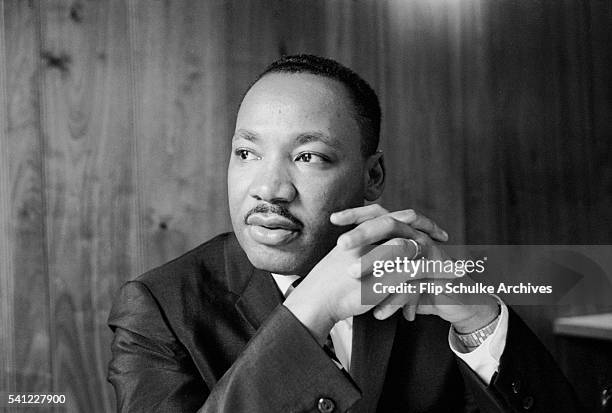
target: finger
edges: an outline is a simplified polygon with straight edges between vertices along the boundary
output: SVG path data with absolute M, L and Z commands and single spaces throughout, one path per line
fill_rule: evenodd
M 427 234 L 434 239 L 438 241 L 444 242 L 448 241 L 448 234 L 443 230 L 432 220 L 418 213 L 412 209 L 406 209 L 408 210 L 395 211 L 388 214 L 393 217 L 393 218 Z
M 418 303 L 420 295 L 419 293 L 395 293 L 389 295 L 376 306 L 374 310 L 374 315 L 377 319 L 382 320 L 387 318 L 394 314 L 398 310 Z
M 396 211 L 390 213 L 384 208 L 378 204 L 371 204 L 371 205 L 344 210 L 332 214 L 330 218 L 331 222 L 337 225 L 345 225 L 358 224 L 374 218 L 388 214 L 400 221 L 410 225 L 417 229 L 429 234 L 434 239 L 444 242 L 448 241 L 448 236 L 447 232 L 440 228 L 435 222 L 411 209 Z
M 347 273 L 354 278 L 359 278 L 365 275 L 374 274 L 374 262 L 394 261 L 398 257 L 403 258 L 404 256 L 413 257 L 416 255 L 417 249 L 414 243 L 402 238 L 393 238 L 380 245 L 375 247 L 365 254 L 358 260 L 349 266 Z M 406 274 L 406 278 L 413 276 L 410 274 Z
M 382 306 L 380 305 L 375 308 L 374 313 L 374 317 L 378 319 L 379 320 L 383 320 L 390 317 L 392 315 L 403 307 L 402 305 L 386 305 Z
M 370 205 L 348 209 L 341 211 L 335 212 L 330 216 L 330 220 L 333 224 L 341 226 L 356 224 L 360 224 L 368 220 L 387 214 L 387 210 L 378 204 L 372 204 Z
M 437 315 L 438 312 L 436 306 L 428 304 L 421 304 L 417 306 L 416 310 L 416 314 L 423 315 Z
M 416 240 L 424 250 L 431 243 L 431 239 L 426 234 L 407 225 L 399 221 L 388 215 L 384 215 L 367 221 L 362 223 L 355 228 L 341 235 L 337 240 L 337 244 L 343 248 L 348 249 L 375 243 L 392 238 L 410 238 Z
M 416 314 L 420 314 L 424 315 L 426 314 L 437 315 L 441 315 L 441 309 L 446 309 L 446 311 L 452 311 L 450 312 L 455 313 L 464 305 L 458 304 L 448 297 L 442 295 L 438 296 L 433 296 L 429 294 L 424 294 L 422 300 L 417 307 Z
M 403 308 L 403 314 L 405 319 L 409 321 L 414 321 L 416 316 L 416 313 L 418 305 L 416 304 L 408 304 L 410 305 L 405 305 Z
M 394 238 L 378 246 L 362 256 L 347 268 L 347 273 L 354 278 L 361 278 L 365 276 L 371 276 L 389 281 L 389 276 L 400 282 L 416 283 L 426 281 L 437 283 L 452 281 L 452 283 L 459 282 L 474 284 L 473 280 L 467 276 L 459 277 L 456 273 L 451 259 L 427 259 L 428 254 L 435 257 L 441 255 L 441 249 L 435 244 L 428 247 L 428 251 L 421 250 L 419 255 L 415 243 L 412 239 Z
M 438 312 L 435 304 L 432 299 L 432 295 L 428 294 L 423 294 L 420 298 L 419 302 L 415 309 L 415 314 L 426 315 L 434 314 L 434 316 Z

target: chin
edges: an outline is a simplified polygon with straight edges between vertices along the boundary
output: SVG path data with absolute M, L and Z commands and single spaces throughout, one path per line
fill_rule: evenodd
M 308 258 L 303 252 L 292 252 L 275 250 L 271 248 L 264 247 L 262 248 L 247 249 L 246 253 L 252 265 L 256 268 L 276 274 L 289 275 L 306 275 L 314 265 Z

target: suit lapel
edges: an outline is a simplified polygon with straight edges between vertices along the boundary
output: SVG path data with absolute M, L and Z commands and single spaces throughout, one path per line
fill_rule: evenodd
M 372 310 L 353 319 L 353 332 L 351 366 L 350 374 L 362 391 L 362 397 L 351 410 L 352 413 L 364 413 L 377 411 L 376 410 L 385 379 L 388 364 L 395 336 L 398 318 L 394 316 L 382 321 L 374 318 Z
M 281 302 L 281 295 L 270 273 L 255 269 L 245 289 L 235 304 L 237 310 L 249 323 L 255 332 L 271 313 Z
M 224 251 L 225 271 L 229 290 L 239 296 L 235 304 L 236 310 L 249 324 L 253 329 L 253 333 L 257 330 L 278 304 L 282 303 L 282 296 L 269 272 L 260 270 L 253 267 L 245 253 L 240 246 L 234 234 L 225 241 Z

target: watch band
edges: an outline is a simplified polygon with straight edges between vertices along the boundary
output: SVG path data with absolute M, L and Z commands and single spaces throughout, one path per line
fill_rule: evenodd
M 473 332 L 465 334 L 460 334 L 453 328 L 454 333 L 463 345 L 469 348 L 474 348 L 479 346 L 494 332 L 497 325 L 501 316 L 501 311 L 495 319 L 485 326 Z

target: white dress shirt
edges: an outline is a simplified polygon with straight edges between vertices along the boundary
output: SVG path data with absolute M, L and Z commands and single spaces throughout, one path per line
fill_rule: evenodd
M 461 359 L 488 385 L 499 366 L 501 357 L 505 347 L 508 325 L 508 310 L 506 305 L 496 296 L 501 308 L 500 317 L 494 332 L 479 346 L 470 351 L 461 343 L 451 328 L 448 337 L 449 347 Z M 336 356 L 344 368 L 349 372 L 352 349 L 352 337 L 353 317 L 337 322 L 330 332 Z M 292 283 L 300 276 L 272 274 L 273 278 L 281 292 L 286 298 L 293 290 Z

